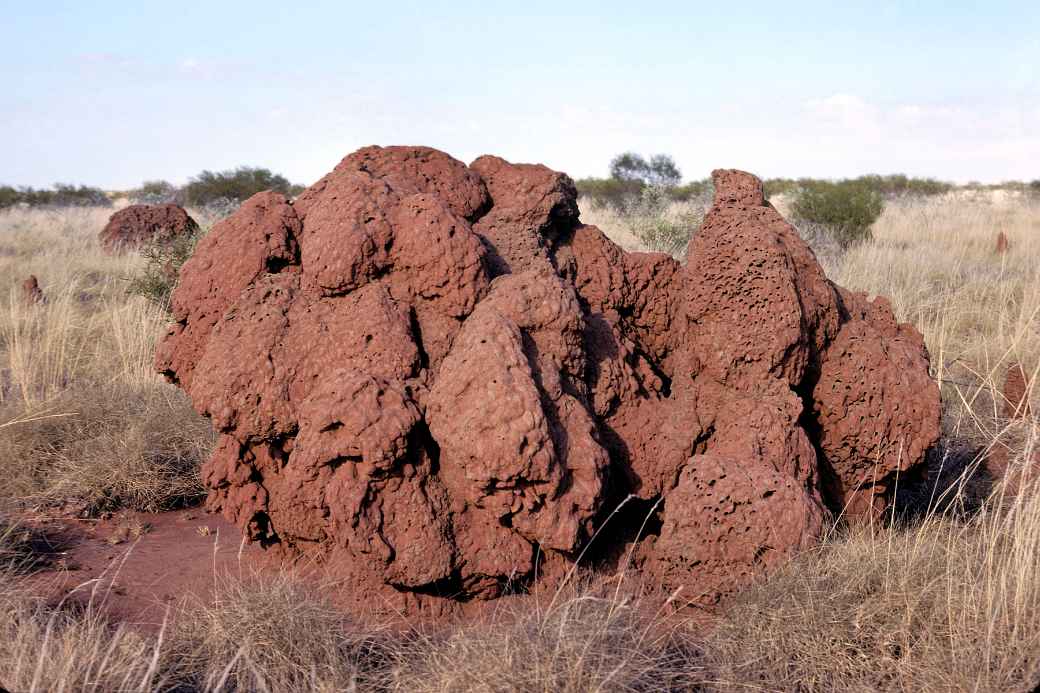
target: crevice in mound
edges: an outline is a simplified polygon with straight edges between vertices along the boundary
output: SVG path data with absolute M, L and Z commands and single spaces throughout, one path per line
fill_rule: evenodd
M 415 586 L 402 585 L 391 581 L 387 583 L 395 590 L 404 593 L 451 599 L 464 603 L 472 598 L 466 591 L 458 569 L 454 569 L 450 575 L 439 579 L 425 585 Z
M 277 533 L 275 532 L 269 516 L 266 511 L 258 511 L 253 514 L 248 522 L 248 528 L 250 536 L 253 540 L 258 541 L 263 548 L 269 548 L 280 543 L 280 539 Z
M 297 264 L 298 259 L 291 260 L 286 258 L 278 257 L 268 257 L 265 263 L 265 268 L 268 273 L 273 274 L 277 274 L 281 272 L 286 268 Z
M 663 526 L 662 513 L 664 504 L 661 496 L 654 496 L 648 499 L 642 499 L 630 494 L 623 497 L 613 493 L 611 500 L 604 505 L 605 515 L 598 523 L 595 536 L 582 551 L 584 561 L 588 567 L 612 570 L 623 568 L 630 553 L 636 551 L 636 545 L 651 537 L 659 537 Z
M 413 306 L 409 311 L 409 316 L 410 328 L 418 354 L 420 370 L 428 369 L 430 365 L 430 358 L 424 346 L 423 339 L 422 329 L 418 319 L 417 312 Z M 366 341 L 370 339 L 370 337 L 366 337 Z

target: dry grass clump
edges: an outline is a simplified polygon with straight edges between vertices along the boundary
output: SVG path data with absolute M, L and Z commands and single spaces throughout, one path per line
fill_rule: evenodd
M 544 608 L 505 609 L 487 622 L 458 629 L 445 634 L 417 637 L 394 650 L 390 690 L 403 693 L 496 692 L 555 693 L 670 691 L 689 690 L 706 675 L 698 663 L 696 652 L 673 626 L 669 627 L 647 602 L 618 595 L 600 595 L 593 591 L 580 591 L 574 596 L 556 601 Z
M 122 508 L 153 512 L 199 500 L 204 493 L 198 471 L 212 444 L 212 433 L 206 421 L 194 414 L 184 395 L 159 383 L 136 386 L 114 383 L 70 388 L 48 401 L 43 409 L 10 421 L 10 425 L 0 432 L 4 473 L 0 480 L 0 495 L 27 505 L 64 506 L 79 513 L 90 515 Z M 0 413 L 9 412 L 16 407 L 0 407 Z
M 1004 398 L 1002 391 L 1006 369 L 1018 361 L 1033 381 L 1031 399 L 1036 402 L 1040 369 L 1040 231 L 1040 200 L 1023 198 L 1010 202 L 1001 198 L 961 198 L 949 195 L 921 200 L 910 198 L 889 203 L 874 228 L 874 241 L 853 248 L 834 267 L 826 267 L 828 275 L 843 286 L 889 297 L 897 316 L 921 329 L 932 356 L 933 374 L 943 387 L 944 431 L 948 438 L 969 441 L 981 449 L 1013 445 L 1017 429 L 1003 418 Z M 996 237 L 1003 231 L 1011 242 L 1007 253 L 996 253 Z
M 38 540 L 31 528 L 22 525 L 0 513 L 0 575 L 18 573 L 36 562 L 34 548 Z
M 224 692 L 241 691 L 361 691 L 384 690 L 389 659 L 381 650 L 384 639 L 381 630 L 352 629 L 323 595 L 328 593 L 289 574 L 262 578 L 216 578 L 218 584 L 212 600 L 187 599 L 171 610 L 157 634 L 114 622 L 106 615 L 113 575 L 81 586 L 58 605 L 50 605 L 24 587 L 8 581 L 0 588 L 0 685 L 14 691 L 142 691 Z
M 97 693 L 170 690 L 158 672 L 158 653 L 162 643 L 127 626 L 111 624 L 91 598 L 86 605 L 78 605 L 69 600 L 53 607 L 10 582 L 10 576 L 0 575 L 5 580 L 0 592 L 0 686 L 21 693 L 74 693 L 93 691 Z
M 380 631 L 353 628 L 326 597 L 331 588 L 306 582 L 290 573 L 275 576 L 238 578 L 220 577 L 212 601 L 190 599 L 182 604 L 176 615 L 170 641 L 163 653 L 163 667 L 168 675 L 192 690 L 221 691 L 324 691 L 373 690 L 385 664 Z
M 580 217 L 584 224 L 596 226 L 614 242 L 625 250 L 631 252 L 646 252 L 650 250 L 641 238 L 637 235 L 629 219 L 612 205 L 603 204 L 592 198 L 583 197 L 579 199 Z
M 616 243 L 627 251 L 644 252 L 662 252 L 684 261 L 689 240 L 699 227 L 710 204 L 707 198 L 676 201 L 670 199 L 665 189 L 651 186 L 644 189 L 640 196 L 623 210 L 590 198 L 579 199 L 581 218 L 584 223 L 597 226 Z
M 966 523 L 934 514 L 912 528 L 859 528 L 794 562 L 744 594 L 708 639 L 706 660 L 716 677 L 711 690 L 848 691 L 1031 691 L 1040 681 L 1040 490 L 1035 484 L 1003 505 L 993 502 Z
M 136 255 L 111 256 L 102 251 L 95 237 L 111 210 L 78 208 L 63 210 L 5 210 L 0 217 L 0 321 L 0 498 L 5 505 L 71 502 L 80 512 L 94 513 L 119 507 L 153 511 L 179 504 L 202 494 L 197 469 L 213 443 L 208 423 L 193 412 L 186 397 L 152 371 L 154 344 L 167 319 L 163 308 L 127 294 L 127 279 L 141 268 L 141 258 Z M 17 283 L 30 272 L 38 275 L 47 301 L 43 304 L 27 305 L 20 300 Z

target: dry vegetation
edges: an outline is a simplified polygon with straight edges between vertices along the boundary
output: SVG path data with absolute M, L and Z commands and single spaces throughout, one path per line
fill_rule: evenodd
M 334 592 L 287 575 L 221 580 L 213 600 L 186 599 L 172 610 L 162 633 L 143 633 L 106 621 L 98 604 L 109 596 L 100 582 L 82 587 L 82 597 L 59 605 L 43 603 L 10 575 L 31 556 L 31 537 L 10 518 L 25 509 L 62 505 L 87 514 L 123 507 L 159 509 L 187 501 L 199 493 L 196 469 L 211 443 L 208 428 L 179 393 L 150 372 L 151 349 L 165 318 L 162 309 L 125 292 L 125 279 L 141 268 L 139 257 L 112 258 L 101 253 L 93 238 L 111 210 L 5 211 L 0 216 L 0 509 L 0 550 L 5 573 L 0 591 L 0 684 L 17 691 L 299 690 L 468 691 L 1030 690 L 1040 682 L 1040 489 L 1029 479 L 1026 461 L 1040 450 L 1038 422 L 1003 419 L 1001 386 L 1007 365 L 1018 360 L 1037 381 L 1040 359 L 1040 202 L 1024 197 L 950 196 L 892 201 L 874 228 L 874 240 L 841 252 L 822 229 L 805 229 L 830 277 L 850 288 L 889 296 L 899 317 L 914 322 L 926 336 L 944 399 L 944 442 L 935 455 L 932 484 L 905 492 L 906 509 L 886 521 L 850 532 L 837 527 L 825 544 L 743 594 L 710 630 L 693 626 L 637 591 L 577 590 L 519 612 L 505 604 L 480 622 L 445 630 L 399 631 L 359 626 L 341 617 L 322 595 Z M 583 215 L 631 250 L 641 246 L 630 220 L 605 208 L 586 209 Z M 980 463 L 991 450 L 1004 455 L 1019 486 L 991 485 Z M 50 302 L 37 308 L 19 305 L 15 284 L 31 272 L 37 274 Z M 1008 254 L 993 252 L 999 230 L 1011 240 Z
M 22 506 L 67 505 L 89 514 L 121 507 L 155 511 L 200 495 L 196 469 L 212 444 L 208 424 L 195 415 L 185 397 L 152 372 L 151 351 L 167 317 L 162 308 L 127 294 L 127 279 L 140 270 L 141 259 L 135 255 L 109 256 L 102 252 L 94 237 L 112 210 L 87 208 L 48 211 L 11 209 L 0 214 L 0 327 L 0 489 L 0 504 Z M 30 274 L 38 275 L 47 301 L 43 306 L 22 303 L 17 283 Z

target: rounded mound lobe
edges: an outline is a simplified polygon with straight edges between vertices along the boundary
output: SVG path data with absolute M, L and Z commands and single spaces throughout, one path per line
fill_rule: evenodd
M 896 322 L 884 300 L 849 294 L 827 280 L 809 248 L 763 197 L 759 179 L 740 171 L 715 171 L 716 202 L 690 244 L 686 267 L 662 254 L 624 253 L 597 229 L 578 221 L 575 187 L 567 175 L 486 155 L 467 166 L 432 148 L 368 147 L 350 155 L 293 203 L 274 193 L 260 193 L 212 230 L 183 268 L 171 305 L 176 321 L 158 347 L 157 368 L 185 390 L 222 436 L 203 472 L 211 507 L 239 524 L 249 538 L 292 555 L 317 554 L 350 582 L 359 609 L 442 614 L 460 602 L 555 584 L 584 552 L 606 563 L 629 552 L 645 575 L 690 602 L 709 603 L 818 539 L 835 511 L 865 517 L 887 506 L 895 477 L 919 465 L 938 436 L 939 400 L 920 333 Z M 631 498 L 645 512 L 611 513 Z

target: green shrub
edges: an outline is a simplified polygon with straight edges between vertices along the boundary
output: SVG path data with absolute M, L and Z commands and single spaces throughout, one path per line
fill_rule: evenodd
M 861 176 L 854 180 L 883 196 L 894 197 L 909 195 L 925 196 L 943 194 L 954 188 L 953 184 L 931 178 L 914 178 L 901 174 L 882 175 L 872 174 Z
M 130 197 L 133 202 L 147 204 L 162 204 L 166 203 L 183 204 L 184 200 L 183 191 L 168 181 L 162 180 L 153 180 L 142 183 L 141 187 L 130 192 Z
M 823 225 L 829 228 L 843 247 L 871 238 L 870 227 L 879 218 L 884 206 L 883 196 L 862 180 L 844 180 L 839 182 L 817 181 L 803 183 L 795 193 L 791 208 L 793 215 L 797 220 Z
M 633 152 L 626 152 L 613 158 L 610 165 L 611 179 L 626 181 L 641 181 L 644 185 L 666 187 L 676 187 L 681 181 L 681 172 L 670 155 L 662 154 L 654 155 L 648 160 Z
M 1038 179 L 1030 182 L 1028 185 L 1030 192 L 1036 194 L 1040 194 L 1040 179 Z
M 82 185 L 78 186 L 58 183 L 51 190 L 39 189 L 23 186 L 16 188 L 9 186 L 0 186 L 0 208 L 23 204 L 34 207 L 111 206 L 112 202 L 104 192 L 97 188 Z
M 915 178 L 900 174 L 890 174 L 886 175 L 870 174 L 845 181 L 856 184 L 887 198 L 892 198 L 910 195 L 921 196 L 938 195 L 951 191 L 955 186 L 951 183 L 930 178 Z M 800 189 L 828 183 L 823 179 L 804 178 L 794 179 L 788 178 L 773 178 L 764 180 L 764 190 L 767 199 L 782 194 L 796 194 Z
M 772 178 L 763 180 L 763 186 L 764 194 L 767 200 L 779 195 L 794 193 L 799 188 L 799 181 L 787 178 Z
M 12 206 L 20 202 L 20 195 L 18 190 L 10 186 L 3 185 L 5 186 L 0 186 L 0 209 Z
M 293 193 L 294 186 L 283 176 L 272 173 L 269 169 L 243 166 L 236 169 L 221 172 L 203 171 L 186 185 L 183 192 L 187 204 L 197 206 L 208 206 L 215 203 L 220 204 L 227 201 L 239 204 L 258 192 L 272 190 L 288 195 Z
M 682 185 L 666 188 L 666 192 L 671 199 L 675 201 L 683 201 L 706 200 L 710 203 L 714 195 L 714 187 L 710 178 L 705 178 Z
M 579 195 L 590 198 L 601 205 L 614 207 L 619 210 L 625 209 L 633 200 L 637 199 L 645 185 L 642 181 L 634 180 L 621 180 L 610 178 L 587 178 L 576 181 L 576 187 Z
M 710 179 L 702 179 L 678 186 L 648 186 L 640 180 L 622 180 L 610 178 L 586 178 L 575 181 L 579 196 L 590 198 L 601 206 L 609 206 L 623 213 L 638 202 L 647 187 L 657 187 L 672 201 L 680 201 L 699 200 L 706 197 L 710 200 L 713 194 L 713 186 Z
M 191 255 L 198 241 L 204 233 L 200 230 L 190 235 L 182 235 L 164 243 L 152 243 L 145 246 L 140 251 L 145 260 L 145 265 L 141 272 L 129 280 L 128 293 L 141 296 L 165 308 L 169 306 L 170 298 L 177 282 L 180 268 Z

